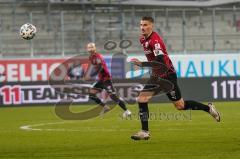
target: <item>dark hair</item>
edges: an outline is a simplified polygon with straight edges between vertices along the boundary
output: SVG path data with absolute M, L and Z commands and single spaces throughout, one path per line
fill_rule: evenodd
M 148 21 L 154 23 L 154 19 L 150 16 L 145 16 L 141 18 L 141 20 Z

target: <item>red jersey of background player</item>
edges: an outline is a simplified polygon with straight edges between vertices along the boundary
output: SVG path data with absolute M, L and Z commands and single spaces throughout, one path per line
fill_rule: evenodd
M 102 81 L 111 80 L 111 77 L 109 72 L 105 61 L 103 57 L 100 53 L 95 53 L 89 56 L 89 60 L 91 63 L 95 68 L 95 70 L 98 70 L 99 68 L 97 67 L 101 67 L 99 71 L 98 74 L 98 80 Z
M 150 36 L 146 38 L 143 35 L 140 39 L 140 42 L 143 47 L 145 55 L 146 56 L 148 61 L 157 61 L 164 64 L 167 68 L 166 71 L 159 71 L 159 68 L 158 71 L 158 75 L 160 75 L 160 77 L 164 77 L 168 75 L 169 74 L 174 73 L 176 72 L 173 66 L 172 62 L 169 57 L 167 52 L 166 47 L 162 39 L 156 32 L 152 32 Z M 157 56 L 161 58 L 156 58 Z

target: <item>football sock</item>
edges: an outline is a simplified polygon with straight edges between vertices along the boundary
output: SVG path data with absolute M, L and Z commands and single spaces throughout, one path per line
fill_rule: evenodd
M 119 97 L 118 98 L 116 94 L 112 94 L 111 93 L 110 98 L 114 101 L 125 111 L 127 110 L 126 106 L 123 100 L 122 101 Z
M 209 106 L 203 104 L 195 101 L 189 100 L 187 101 L 185 101 L 184 110 L 192 109 L 193 110 L 202 110 L 208 112 L 209 112 Z
M 143 130 L 148 131 L 148 120 L 149 116 L 148 103 L 138 103 L 139 105 L 139 116 L 141 121 L 142 129 Z
M 105 102 L 104 104 L 95 94 L 90 94 L 89 97 L 92 101 L 93 99 L 93 101 L 101 106 L 105 106 Z

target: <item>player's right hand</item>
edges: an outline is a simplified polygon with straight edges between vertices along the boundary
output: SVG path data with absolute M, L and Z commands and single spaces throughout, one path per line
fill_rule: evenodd
M 142 62 L 136 58 L 133 58 L 129 61 L 132 63 L 133 63 L 138 66 L 141 66 Z

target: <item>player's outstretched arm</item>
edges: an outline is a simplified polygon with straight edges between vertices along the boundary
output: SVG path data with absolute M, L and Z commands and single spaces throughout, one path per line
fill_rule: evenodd
M 135 65 L 142 67 L 140 66 L 142 66 L 142 62 L 136 58 L 133 58 L 129 61 Z

